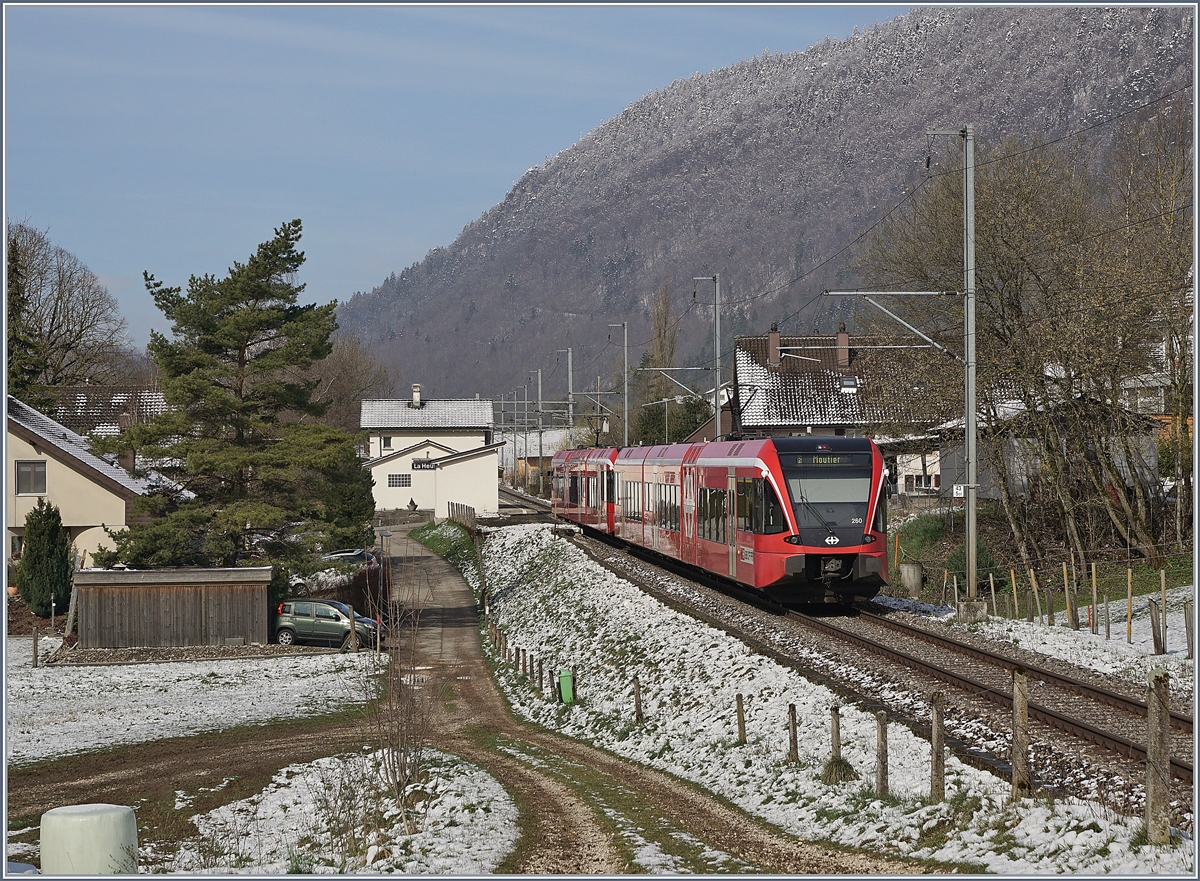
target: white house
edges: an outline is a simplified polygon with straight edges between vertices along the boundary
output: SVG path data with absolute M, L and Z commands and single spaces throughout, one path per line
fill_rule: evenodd
M 90 556 L 98 547 L 113 546 L 103 528 L 119 531 L 131 522 L 130 505 L 134 499 L 149 492 L 156 485 L 154 479 L 135 477 L 115 461 L 94 455 L 85 438 L 10 395 L 7 399 L 6 490 L 7 526 L 11 555 L 19 555 L 23 541 L 25 518 L 41 498 L 55 505 L 78 553 Z
M 498 484 L 498 452 L 504 443 L 493 441 L 494 418 L 491 400 L 469 399 L 423 400 L 419 384 L 414 384 L 412 399 L 362 401 L 359 426 L 368 433 L 368 458 L 365 465 L 373 476 L 375 505 L 380 510 L 402 509 L 415 504 L 417 509 L 432 511 L 436 517 L 447 517 L 447 502 L 471 505 L 480 515 L 499 511 Z

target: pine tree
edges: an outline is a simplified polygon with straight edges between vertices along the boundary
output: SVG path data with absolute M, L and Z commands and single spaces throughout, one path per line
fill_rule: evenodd
M 104 446 L 111 449 L 131 448 L 181 488 L 141 499 L 136 512 L 149 515 L 145 522 L 113 536 L 117 546 L 114 558 L 138 566 L 169 565 L 230 566 L 279 562 L 300 570 L 311 567 L 316 549 L 330 550 L 348 536 L 367 544 L 373 539 L 369 524 L 374 508 L 370 479 L 358 463 L 353 434 L 311 420 L 323 413 L 307 369 L 330 352 L 335 305 L 296 305 L 303 286 L 294 281 L 305 255 L 296 249 L 302 230 L 299 219 L 285 224 L 243 264 L 235 263 L 225 278 L 191 277 L 187 291 L 167 287 L 146 272 L 144 282 L 159 308 L 173 323 L 173 340 L 153 332 L 148 350 L 163 374 L 162 387 L 171 411 L 145 425 L 134 426 Z
M 45 409 L 52 401 L 35 383 L 36 378 L 42 374 L 46 360 L 39 352 L 27 325 L 26 318 L 28 303 L 26 288 L 27 271 L 19 247 L 12 230 L 9 230 L 7 248 L 7 368 L 8 394 L 37 409 Z
M 32 612 L 40 617 L 48 617 L 51 613 L 52 598 L 58 609 L 66 609 L 71 590 L 73 570 L 71 544 L 57 507 L 39 498 L 37 504 L 26 517 L 21 560 L 16 573 L 18 593 Z

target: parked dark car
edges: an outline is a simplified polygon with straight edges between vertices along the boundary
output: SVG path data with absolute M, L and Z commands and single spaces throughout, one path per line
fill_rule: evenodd
M 278 605 L 274 623 L 274 640 L 281 645 L 302 644 L 311 644 L 349 647 L 350 623 L 350 609 L 345 604 L 331 600 L 297 599 L 283 601 Z M 356 613 L 355 628 L 361 646 L 374 646 L 376 638 L 376 622 Z

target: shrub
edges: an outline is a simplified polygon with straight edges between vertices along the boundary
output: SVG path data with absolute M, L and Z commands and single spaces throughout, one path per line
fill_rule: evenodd
M 1006 571 L 992 555 L 981 538 L 977 538 L 977 545 L 976 562 L 977 576 L 980 581 L 986 581 L 989 573 L 1001 579 L 1006 575 Z M 965 581 L 966 573 L 966 545 L 965 540 L 949 554 L 946 560 L 946 568 L 951 575 L 958 575 L 961 581 Z
M 51 595 L 58 610 L 66 611 L 70 593 L 73 568 L 71 544 L 57 507 L 39 498 L 37 505 L 26 517 L 22 556 L 16 575 L 18 593 L 33 613 L 40 617 L 48 617 L 51 612 Z

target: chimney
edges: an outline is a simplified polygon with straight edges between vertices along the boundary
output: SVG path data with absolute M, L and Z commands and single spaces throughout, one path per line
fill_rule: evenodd
M 133 448 L 124 448 L 117 453 L 117 464 L 126 471 L 132 473 L 135 467 L 136 457 Z M 117 416 L 118 429 L 123 433 L 134 425 L 134 417 L 130 405 L 125 405 Z
M 419 383 L 413 383 L 412 388 L 412 398 L 411 407 L 416 408 L 421 408 L 421 387 Z
M 777 323 L 772 323 L 768 337 L 768 366 L 777 367 L 781 365 L 780 342 L 780 335 Z
M 849 340 L 845 322 L 839 324 L 837 336 L 837 365 L 839 369 L 847 369 L 850 365 Z

